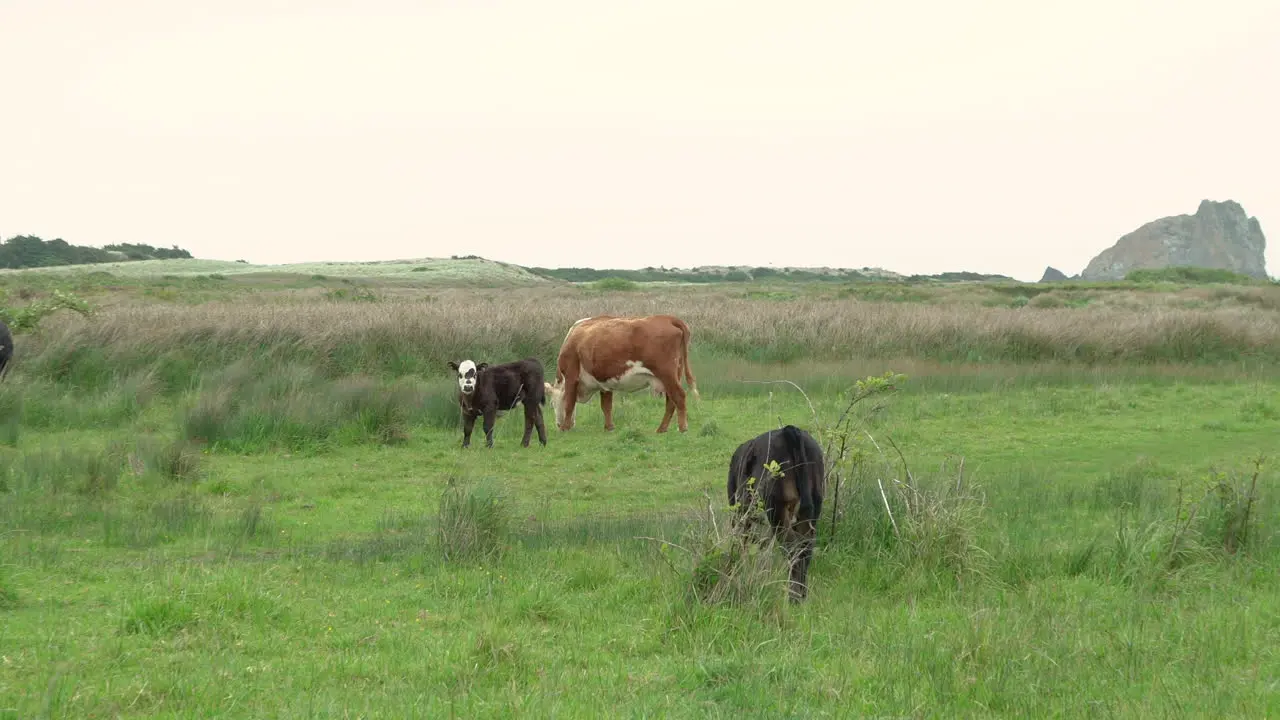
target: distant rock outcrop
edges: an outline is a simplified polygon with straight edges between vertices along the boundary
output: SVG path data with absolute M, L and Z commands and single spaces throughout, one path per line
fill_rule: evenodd
M 1043 275 L 1039 282 L 1043 283 L 1048 282 L 1052 282 L 1065 281 L 1070 279 L 1067 275 L 1049 265 L 1045 270 Z
M 1149 222 L 1123 237 L 1092 260 L 1081 274 L 1081 279 L 1088 281 L 1123 279 L 1131 270 L 1186 266 L 1227 270 L 1262 279 L 1267 279 L 1265 264 L 1265 239 L 1258 218 L 1248 217 L 1241 205 L 1231 200 L 1217 202 L 1203 199 L 1194 215 L 1171 216 Z

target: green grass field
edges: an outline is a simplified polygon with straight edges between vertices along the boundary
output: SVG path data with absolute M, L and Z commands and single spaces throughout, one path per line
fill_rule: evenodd
M 82 292 L 99 308 L 90 318 L 63 311 L 18 337 L 19 357 L 0 389 L 0 718 L 215 717 L 1266 717 L 1280 714 L 1280 508 L 1273 460 L 1280 447 L 1280 311 L 1271 288 L 1065 288 L 1033 296 L 962 283 L 869 297 L 865 289 L 801 285 L 469 288 L 350 275 L 359 293 L 335 296 L 327 278 L 258 283 L 145 277 L 61 286 L 47 274 L 0 277 L 8 302 L 37 301 L 55 287 Z M 690 321 L 701 402 L 690 402 L 690 432 L 655 435 L 663 403 L 640 393 L 615 400 L 615 431 L 605 433 L 598 403 L 579 406 L 575 429 L 521 449 L 519 412 L 498 420 L 495 448 L 463 449 L 447 359 L 538 356 L 549 369 L 568 324 L 591 313 L 667 311 Z M 850 452 L 827 494 L 807 603 L 788 605 L 776 556 L 753 557 L 716 585 L 707 570 L 724 566 L 727 462 L 736 444 L 780 423 L 796 423 L 831 441 L 856 379 L 904 372 L 898 391 L 855 404 Z

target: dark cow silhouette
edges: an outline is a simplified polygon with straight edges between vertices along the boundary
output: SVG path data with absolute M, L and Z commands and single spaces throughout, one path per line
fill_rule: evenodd
M 458 363 L 451 361 L 447 364 L 456 372 L 460 391 L 458 398 L 464 421 L 462 447 L 469 447 L 476 418 L 483 416 L 483 429 L 486 436 L 486 447 L 492 447 L 495 420 L 522 403 L 524 407 L 525 425 L 522 446 L 529 447 L 532 429 L 536 426 L 540 443 L 545 446 L 547 441 L 541 406 L 546 404 L 544 373 L 541 363 L 535 357 L 497 365 L 482 362 L 477 364 L 468 359 Z
M 0 320 L 0 380 L 3 380 L 7 375 L 9 365 L 14 353 L 14 343 L 11 331 L 7 324 L 2 320 Z
M 730 461 L 727 487 L 729 502 L 737 506 L 736 522 L 741 525 L 750 523 L 749 510 L 758 502 L 762 502 L 770 529 L 787 550 L 790 561 L 790 597 L 793 602 L 804 599 L 808 595 L 807 575 L 815 544 L 817 523 L 821 513 L 825 486 L 825 465 L 822 449 L 809 433 L 791 424 L 778 429 L 765 432 L 739 445 Z M 780 475 L 771 475 L 764 467 L 771 461 L 778 462 Z

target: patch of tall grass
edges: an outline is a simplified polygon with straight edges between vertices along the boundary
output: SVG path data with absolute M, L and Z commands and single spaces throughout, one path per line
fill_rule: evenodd
M 201 455 L 182 438 L 174 440 L 153 436 L 141 436 L 128 440 L 114 440 L 103 446 L 88 444 L 61 444 L 0 453 L 0 487 L 18 495 L 26 493 L 59 495 L 66 493 L 85 496 L 93 496 L 111 493 L 124 478 L 154 478 L 169 482 L 188 482 L 198 479 L 201 469 Z
M 377 379 L 360 374 L 328 379 L 313 367 L 296 363 L 274 368 L 264 364 L 239 361 L 222 372 L 210 374 L 200 386 L 194 400 L 184 412 L 182 424 L 184 436 L 192 441 L 216 449 L 245 453 L 281 449 L 295 452 L 320 451 L 333 446 L 369 442 L 395 446 L 407 440 L 411 426 L 454 427 L 458 421 L 458 408 L 449 388 L 433 387 L 413 378 Z
M 119 427 L 137 420 L 163 396 L 154 372 L 148 369 L 124 376 L 117 383 L 86 392 L 45 379 L 24 378 L 16 382 L 0 384 L 0 434 L 0 442 L 11 445 L 16 444 L 18 426 L 34 430 L 56 430 Z
M 957 469 L 954 474 L 936 473 L 913 474 L 906 472 L 890 474 L 873 470 L 873 465 L 854 465 L 852 476 L 841 478 L 838 494 L 832 494 L 828 517 L 819 532 L 822 551 L 876 565 L 879 582 L 888 585 L 904 584 L 914 590 L 928 589 L 948 592 L 987 582 L 992 568 L 991 538 L 987 503 L 982 492 Z
M 446 361 L 465 358 L 495 362 L 534 355 L 550 368 L 567 329 L 577 319 L 601 313 L 626 314 L 676 313 L 691 325 L 696 351 L 761 364 L 908 358 L 939 363 L 1065 364 L 1084 367 L 1128 365 L 1271 365 L 1280 359 L 1280 313 L 1255 305 L 1212 309 L 1156 308 L 1144 313 L 1112 307 L 1059 308 L 958 306 L 801 297 L 784 303 L 705 292 L 592 292 L 533 289 L 518 293 L 442 292 L 435 299 L 344 303 L 297 299 L 266 302 L 212 302 L 197 306 L 127 304 L 101 310 L 91 322 L 70 314 L 51 318 L 44 333 L 26 340 L 20 365 L 27 376 L 91 392 L 108 387 L 133 374 L 149 369 L 164 393 L 188 389 L 200 375 L 247 358 L 277 365 L 306 365 L 328 379 L 348 375 L 433 377 L 442 374 Z
M 508 500 L 493 482 L 464 483 L 450 477 L 440 500 L 437 527 L 437 541 L 442 556 L 450 562 L 463 562 L 492 559 L 501 555 L 507 548 L 511 530 L 511 510 Z
M 455 565 L 497 561 L 511 548 L 514 535 L 512 499 L 492 480 L 477 481 L 451 476 L 446 479 L 433 517 L 428 507 L 417 510 L 388 510 L 383 513 L 372 533 L 355 537 L 347 537 L 328 543 L 322 550 L 323 556 L 332 559 L 344 559 L 360 564 L 410 558 L 428 564 L 443 562 Z
M 779 617 L 783 612 L 789 581 L 789 559 L 785 549 L 774 537 L 765 533 L 751 534 L 737 532 L 731 519 L 711 506 L 692 520 L 673 543 L 661 538 L 643 538 L 658 543 L 657 552 L 677 574 L 680 601 L 687 608 L 692 605 L 747 608 L 761 618 Z
M 20 533 L 59 534 L 94 537 L 109 546 L 146 547 L 209 528 L 211 514 L 202 499 L 193 492 L 193 485 L 203 477 L 203 455 L 183 440 L 152 436 L 141 436 L 127 440 L 119 439 L 104 444 L 61 444 L 0 453 L 0 526 Z

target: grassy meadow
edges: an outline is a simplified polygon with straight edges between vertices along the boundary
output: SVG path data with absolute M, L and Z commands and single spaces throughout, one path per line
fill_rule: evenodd
M 90 303 L 89 315 L 61 309 L 17 337 L 17 358 L 0 388 L 0 718 L 285 717 L 1265 717 L 1280 713 L 1280 346 L 1280 286 L 1261 284 L 1142 282 L 1091 284 L 846 282 L 568 283 L 480 260 L 422 261 L 393 272 L 356 265 L 241 269 L 172 260 L 0 273 L 0 296 L 11 311 L 66 291 Z M 494 448 L 463 449 L 449 360 L 539 358 L 549 372 L 568 326 L 591 314 L 673 312 L 689 322 L 701 401 L 689 400 L 690 432 L 654 434 L 664 404 L 644 393 L 615 398 L 615 431 L 605 433 L 597 400 L 578 407 L 575 430 L 559 433 L 548 406 L 549 446 L 520 448 L 520 413 L 499 419 Z M 740 441 L 787 422 L 807 428 L 829 449 L 830 479 L 806 603 L 788 604 L 778 552 L 739 553 L 727 532 L 727 459 Z

